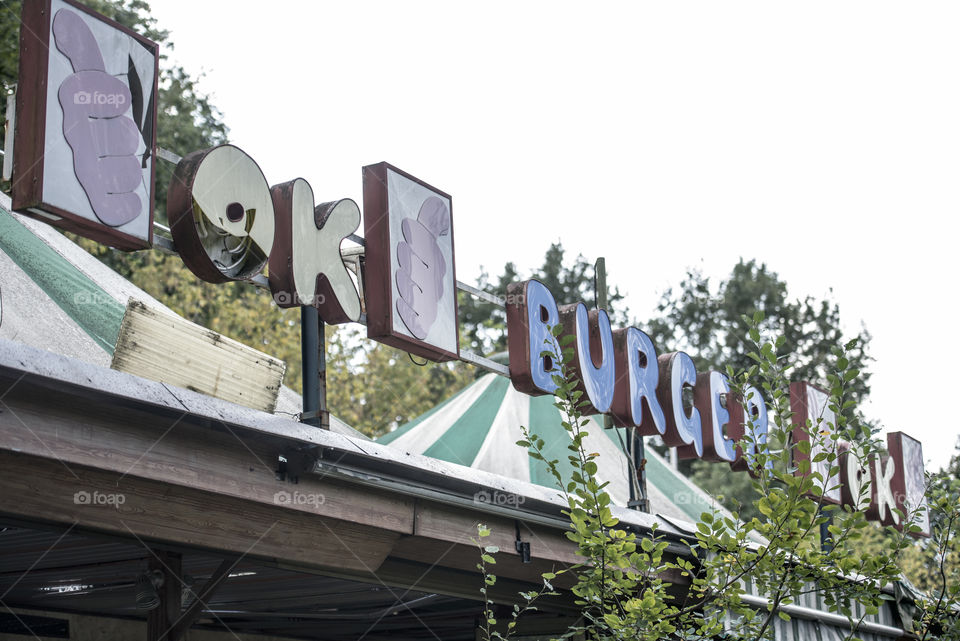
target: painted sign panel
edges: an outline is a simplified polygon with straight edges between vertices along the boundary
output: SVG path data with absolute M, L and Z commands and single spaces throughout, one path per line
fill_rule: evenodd
M 921 535 L 930 536 L 929 512 L 925 494 L 926 490 L 926 481 L 924 471 L 924 459 L 920 442 L 901 432 L 887 433 L 887 441 L 890 458 L 898 463 L 890 484 L 896 507 L 912 523 L 920 527 Z
M 387 163 L 363 167 L 365 237 L 366 241 L 366 274 L 365 287 L 368 337 L 435 361 L 453 360 L 459 357 L 459 347 L 451 197 Z
M 13 166 L 13 208 L 19 211 L 118 248 L 129 250 L 150 247 L 152 235 L 158 53 L 157 44 L 69 0 L 26 0 L 23 7 Z

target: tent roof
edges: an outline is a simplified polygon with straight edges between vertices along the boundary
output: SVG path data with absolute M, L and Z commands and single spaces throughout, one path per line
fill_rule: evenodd
M 531 397 L 515 390 L 508 379 L 494 374 L 487 374 L 469 385 L 451 398 L 394 431 L 379 438 L 378 442 L 416 453 L 553 488 L 557 486 L 545 463 L 532 459 L 524 449 L 515 444 L 524 437 L 520 426 L 526 426 L 546 442 L 546 457 L 559 460 L 559 468 L 567 479 L 573 469 L 567 459 L 570 439 L 561 424 L 562 419 L 552 396 Z M 652 447 L 645 448 L 648 495 L 651 503 L 651 512 L 669 518 L 696 522 L 703 511 L 723 510 L 716 501 L 672 467 Z M 597 417 L 589 417 L 585 446 L 588 451 L 600 453 L 598 479 L 609 483 L 607 490 L 615 504 L 625 506 L 629 499 L 630 465 L 624 450 L 626 438 L 624 429 L 604 429 Z

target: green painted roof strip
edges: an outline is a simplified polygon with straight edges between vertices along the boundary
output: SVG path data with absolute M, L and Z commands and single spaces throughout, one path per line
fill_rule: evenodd
M 549 460 L 558 459 L 557 467 L 566 484 L 572 479 L 573 467 L 568 458 L 572 453 L 568 447 L 572 442 L 562 423 L 563 417 L 560 411 L 554 404 L 554 395 L 530 398 L 530 429 L 545 441 L 543 455 Z M 557 488 L 556 481 L 545 462 L 529 458 L 531 482 L 550 488 Z
M 113 353 L 126 307 L 118 302 L 97 284 L 18 221 L 5 209 L 0 206 L 0 248 L 75 322 L 102 348 L 109 354 Z
M 415 427 L 438 412 L 464 393 L 477 383 L 477 380 L 466 385 L 465 387 L 449 398 L 418 417 L 390 432 L 375 439 L 376 442 L 383 444 L 388 444 L 400 436 L 408 432 Z
M 489 433 L 492 424 L 504 400 L 509 384 L 509 379 L 498 376 L 483 392 L 480 396 L 429 448 L 424 451 L 424 455 L 468 466 L 472 465 Z

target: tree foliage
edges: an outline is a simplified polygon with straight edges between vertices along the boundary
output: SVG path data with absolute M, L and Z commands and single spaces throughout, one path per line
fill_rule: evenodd
M 749 320 L 758 311 L 763 313 L 762 326 L 757 329 L 782 337 L 775 353 L 777 360 L 790 369 L 792 380 L 805 380 L 822 387 L 826 384 L 833 352 L 850 338 L 842 336 L 839 305 L 828 300 L 790 298 L 786 283 L 773 271 L 753 260 L 740 259 L 728 277 L 715 285 L 699 271 L 690 270 L 678 288 L 666 290 L 657 306 L 658 315 L 649 322 L 646 328 L 654 342 L 664 352 L 679 350 L 689 352 L 699 371 L 719 370 L 729 366 L 736 371 L 745 371 L 753 364 L 750 358 Z M 699 460 L 682 461 L 681 469 L 699 485 L 722 500 L 729 509 L 742 509 L 745 516 L 755 516 L 751 482 L 746 472 L 734 472 L 725 466 Z M 861 328 L 855 347 L 846 356 L 860 374 L 849 391 L 850 398 L 860 405 L 869 393 L 869 333 Z
M 694 270 L 689 271 L 677 290 L 670 289 L 665 292 L 657 308 L 659 315 L 649 322 L 647 329 L 655 344 L 667 351 L 686 350 L 694 360 L 698 371 L 721 370 L 729 364 L 736 371 L 744 371 L 751 365 L 747 323 L 743 318 L 752 318 L 756 310 L 765 314 L 761 331 L 774 333 L 784 339 L 776 353 L 777 359 L 791 368 L 793 380 L 806 380 L 823 387 L 826 383 L 832 351 L 851 338 L 858 338 L 857 346 L 847 357 L 862 374 L 849 394 L 860 405 L 869 393 L 869 333 L 863 328 L 856 337 L 842 336 L 839 305 L 828 300 L 794 299 L 789 296 L 787 284 L 764 264 L 742 259 L 733 267 L 729 277 L 714 287 L 709 278 Z
M 475 375 L 471 367 L 464 363 L 425 363 L 396 348 L 366 340 L 364 332 L 348 325 L 337 330 L 330 338 L 327 348 L 328 405 L 332 413 L 367 435 L 376 437 L 423 414 L 471 381 Z

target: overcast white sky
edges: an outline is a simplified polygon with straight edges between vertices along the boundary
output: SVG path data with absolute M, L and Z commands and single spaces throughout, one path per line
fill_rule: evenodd
M 223 111 L 233 142 L 257 159 L 272 185 L 301 175 L 310 182 L 319 201 L 350 197 L 362 204 L 361 166 L 385 160 L 452 194 L 458 278 L 472 283 L 482 266 L 495 275 L 509 259 L 528 269 L 540 263 L 549 243 L 559 240 L 572 255 L 606 256 L 611 281 L 627 293 L 632 314 L 649 318 L 662 291 L 680 281 L 689 266 L 721 279 L 741 256 L 763 260 L 788 283 L 793 296 L 832 294 L 852 335 L 863 321 L 873 336 L 872 397 L 866 414 L 922 440 L 931 471 L 949 462 L 960 428 L 950 389 L 960 358 L 955 327 L 960 158 L 960 4 L 953 2 L 714 2 L 629 3 L 282 2 L 258 3 L 151 0 L 155 15 L 177 46 L 171 56 L 193 73 L 207 73 L 201 84 Z

